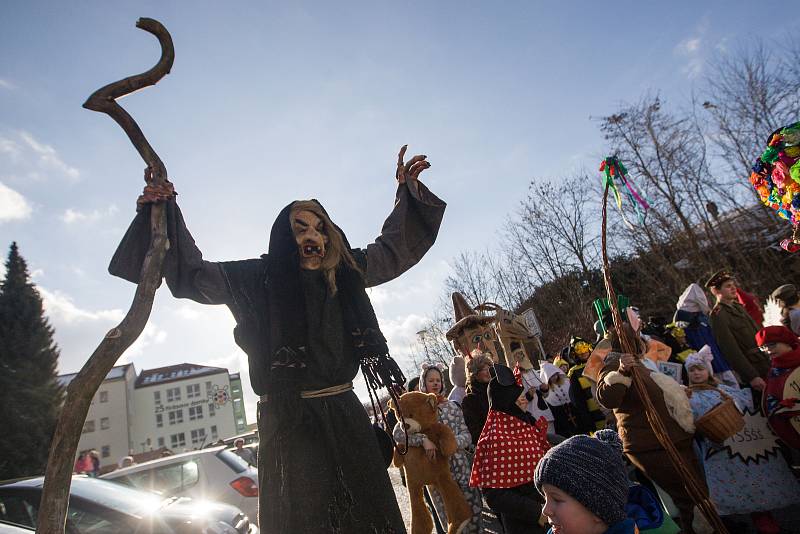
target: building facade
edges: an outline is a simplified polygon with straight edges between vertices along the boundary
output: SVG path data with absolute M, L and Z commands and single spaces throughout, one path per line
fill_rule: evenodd
M 241 380 L 238 374 L 230 375 L 228 369 L 184 363 L 150 370 L 144 370 L 137 376 L 134 366 L 130 364 L 114 367 L 100 386 L 89 409 L 77 451 L 97 450 L 101 459 L 101 468 L 111 464 L 131 453 L 139 453 L 164 447 L 177 452 L 199 448 L 244 431 L 247 425 L 243 401 Z M 76 374 L 59 376 L 62 384 L 66 386 Z

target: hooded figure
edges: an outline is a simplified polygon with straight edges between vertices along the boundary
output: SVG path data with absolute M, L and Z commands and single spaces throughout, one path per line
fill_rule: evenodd
M 280 212 L 270 234 L 269 253 L 255 259 L 227 262 L 204 261 L 173 198 L 167 205 L 170 247 L 164 265 L 164 276 L 173 295 L 205 304 L 227 304 L 235 319 L 234 340 L 248 355 L 252 388 L 259 395 L 258 420 L 260 441 L 259 468 L 259 525 L 263 533 L 308 532 L 396 533 L 406 532 L 373 430 L 351 383 L 360 368 L 376 369 L 394 382 L 403 376 L 393 364 L 365 289 L 393 279 L 418 262 L 435 240 L 446 205 L 417 180 L 413 170 L 401 175 L 403 150 L 398 165 L 398 187 L 394 207 L 376 241 L 363 249 L 351 249 L 343 232 L 333 223 L 317 200 L 293 202 Z M 145 204 L 134 220 L 114 256 L 109 269 L 112 274 L 136 283 L 150 240 L 150 206 Z
M 677 310 L 674 316 L 674 324 L 682 326 L 688 345 L 696 351 L 707 345 L 713 353 L 713 370 L 717 377 L 727 385 L 738 386 L 738 382 L 722 353 L 710 326 L 709 314 L 711 310 L 705 291 L 697 283 L 692 283 L 686 288 L 677 301 Z
M 547 421 L 543 416 L 536 420 L 519 404 L 525 399 L 523 386 L 519 385 L 513 373 L 509 368 L 499 364 L 494 366 L 495 372 L 488 389 L 490 408 L 486 423 L 477 445 L 470 480 L 470 486 L 481 488 L 488 504 L 494 512 L 501 515 L 506 534 L 515 534 L 545 532 L 540 521 L 543 502 L 533 482 L 535 469 L 539 460 L 550 447 L 547 437 Z

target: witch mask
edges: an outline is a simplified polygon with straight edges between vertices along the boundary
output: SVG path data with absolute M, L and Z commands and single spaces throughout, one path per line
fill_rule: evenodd
M 321 269 L 329 239 L 324 220 L 311 210 L 293 207 L 290 214 L 292 231 L 298 246 L 300 265 L 303 269 L 316 270 Z

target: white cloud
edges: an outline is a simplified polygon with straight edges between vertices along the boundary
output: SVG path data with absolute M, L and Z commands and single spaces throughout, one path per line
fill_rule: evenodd
M 118 360 L 117 365 L 131 362 L 133 358 L 141 356 L 154 345 L 159 345 L 164 343 L 167 338 L 167 334 L 166 330 L 161 329 L 157 324 L 152 321 L 148 321 L 143 331 L 130 347 L 123 353 L 122 357 Z
M 14 160 L 18 159 L 20 155 L 21 151 L 21 146 L 17 142 L 12 139 L 5 137 L 0 136 L 0 154 L 6 154 L 10 156 Z
M 111 323 L 117 323 L 122 320 L 125 314 L 124 310 L 118 309 L 91 311 L 79 308 L 70 296 L 58 290 L 51 291 L 41 286 L 36 286 L 42 298 L 45 311 L 54 324 L 63 324 L 67 325 L 84 322 L 90 322 L 99 321 Z
M 32 211 L 31 206 L 23 195 L 12 189 L 0 182 L 0 223 L 7 221 L 25 219 L 29 218 Z
M 11 90 L 16 88 L 16 86 L 6 79 L 0 78 L 0 88 L 4 89 Z
M 61 217 L 61 220 L 67 224 L 80 223 L 93 223 L 103 218 L 112 216 L 118 212 L 118 209 L 116 205 L 112 204 L 106 210 L 94 210 L 90 212 L 84 212 L 70 208 L 67 209 Z
M 60 171 L 69 178 L 73 180 L 79 179 L 80 173 L 77 169 L 65 163 L 60 157 L 52 146 L 37 141 L 30 133 L 22 131 L 19 135 L 26 145 L 35 152 L 38 157 L 38 164 L 44 168 Z
M 179 308 L 174 310 L 174 313 L 183 319 L 192 321 L 201 318 L 201 313 L 196 307 L 185 305 Z
M 677 47 L 678 51 L 684 54 L 690 54 L 695 53 L 700 50 L 701 38 L 699 37 L 693 37 L 683 40 Z

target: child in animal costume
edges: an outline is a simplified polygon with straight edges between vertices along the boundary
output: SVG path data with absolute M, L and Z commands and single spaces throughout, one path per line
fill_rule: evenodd
M 683 387 L 670 377 L 664 374 L 653 372 L 642 363 L 644 345 L 628 323 L 624 327 L 630 339 L 637 340 L 638 354 L 633 355 L 611 352 L 605 358 L 604 365 L 600 372 L 597 387 L 597 400 L 601 405 L 613 410 L 624 451 L 631 463 L 668 493 L 679 510 L 683 528 L 690 533 L 695 512 L 693 501 L 658 438 L 651 428 L 645 413 L 643 401 L 636 388 L 632 386 L 631 368 L 639 366 L 644 386 L 664 425 L 667 435 L 686 465 L 694 472 L 698 483 L 704 486 L 702 469 L 693 450 L 692 439 L 694 432 L 694 424 L 690 405 Z M 612 332 L 611 341 L 613 349 L 617 351 L 621 350 L 619 339 Z
M 795 334 L 785 326 L 769 326 L 757 332 L 756 339 L 759 347 L 770 355 L 771 361 L 763 403 L 763 410 L 773 431 L 790 447 L 800 450 L 800 342 Z
M 539 462 L 535 471 L 535 484 L 537 489 L 546 499 L 543 511 L 552 527 L 547 534 L 629 534 L 638 533 L 635 522 L 626 516 L 626 508 L 629 486 L 624 458 L 621 452 L 622 446 L 616 433 L 608 428 L 597 432 L 594 437 L 579 435 L 568 439 L 549 450 Z
M 781 529 L 769 511 L 791 505 L 800 501 L 800 486 L 781 455 L 772 450 L 753 459 L 731 454 L 725 447 L 746 440 L 753 440 L 752 431 L 747 429 L 750 434 L 735 435 L 721 443 L 714 442 L 706 437 L 698 435 L 699 449 L 711 498 L 721 516 L 750 513 L 759 534 L 777 534 Z M 711 363 L 713 355 L 708 351 L 704 354 L 696 353 L 688 356 L 685 363 L 691 391 L 690 403 L 696 421 L 718 405 L 723 399 L 721 392 L 733 399 L 740 411 L 754 412 L 750 389 L 733 388 L 719 383 L 714 377 Z
M 500 514 L 506 534 L 543 533 L 539 520 L 542 502 L 533 483 L 534 470 L 538 461 L 550 446 L 547 440 L 547 422 L 542 416 L 536 421 L 526 410 L 527 400 L 524 391 L 509 368 L 498 364 L 495 368 L 495 376 L 489 384 L 490 408 L 486 424 L 477 445 L 469 486 L 481 489 L 487 502 L 494 512 Z
M 389 406 L 393 411 L 402 411 L 410 442 L 412 436 L 421 435 L 436 446 L 432 459 L 423 447 L 409 447 L 405 455 L 394 451 L 394 465 L 402 468 L 406 474 L 411 510 L 412 534 L 430 534 L 433 524 L 431 517 L 426 508 L 424 495 L 425 486 L 437 489 L 437 495 L 442 497 L 445 514 L 449 523 L 448 534 L 456 534 L 468 522 L 472 514 L 460 488 L 453 479 L 450 470 L 449 459 L 457 450 L 456 439 L 451 429 L 446 425 L 438 422 L 437 407 L 440 400 L 436 394 L 426 394 L 418 391 L 404 394 L 399 398 L 397 407 L 390 399 Z M 405 447 L 405 439 L 397 445 Z
M 481 515 L 482 503 L 479 491 L 469 486 L 469 479 L 472 463 L 467 451 L 471 444 L 471 435 L 465 423 L 462 411 L 457 404 L 441 396 L 443 380 L 442 370 L 435 366 L 424 365 L 420 373 L 419 391 L 425 393 L 433 393 L 439 396 L 439 402 L 437 406 L 438 421 L 449 427 L 454 433 L 457 446 L 456 452 L 450 456 L 450 465 L 452 477 L 461 489 L 471 509 L 472 516 L 468 524 L 460 531 L 464 534 L 474 534 L 482 531 L 482 519 Z M 408 436 L 408 443 L 410 447 L 422 447 L 430 457 L 436 457 L 436 446 L 423 434 L 413 434 Z M 430 493 L 436 509 L 441 510 L 445 509 L 442 498 L 434 487 L 429 487 Z M 392 435 L 397 443 L 405 443 L 405 434 L 402 424 L 397 424 Z M 440 515 L 440 521 L 443 525 L 446 519 Z
M 555 418 L 550 408 L 544 399 L 548 388 L 547 381 L 542 379 L 538 370 L 534 368 L 527 356 L 514 367 L 514 373 L 523 389 L 528 401 L 527 410 L 536 421 L 540 417 L 544 417 L 548 423 L 548 434 L 556 433 L 554 422 Z

